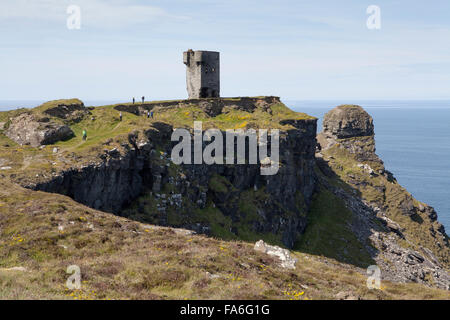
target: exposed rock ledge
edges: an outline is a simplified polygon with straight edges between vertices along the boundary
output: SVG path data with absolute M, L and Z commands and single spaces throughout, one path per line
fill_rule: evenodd
M 38 119 L 34 114 L 25 113 L 12 119 L 5 133 L 12 140 L 21 145 L 29 145 L 36 147 L 43 145 L 52 144 L 56 142 L 69 139 L 73 137 L 74 133 L 69 126 L 51 121 L 47 118 Z

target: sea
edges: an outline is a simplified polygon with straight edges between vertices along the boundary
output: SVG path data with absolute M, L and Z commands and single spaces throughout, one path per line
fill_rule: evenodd
M 450 100 L 409 101 L 405 100 L 362 101 L 348 100 L 344 101 L 318 100 L 311 101 L 299 100 L 282 100 L 285 104 L 295 111 L 306 113 L 319 118 L 318 131 L 321 131 L 321 121 L 326 112 L 341 104 L 357 104 L 361 106 L 373 117 L 375 128 L 375 136 L 377 153 L 384 162 L 387 169 L 392 172 L 400 184 L 404 187 L 417 199 L 434 207 L 438 214 L 438 219 L 444 226 L 448 234 L 450 230 Z M 39 105 L 45 101 L 22 101 L 14 100 L 0 101 L 0 111 L 15 109 L 21 107 L 31 108 Z M 107 101 L 93 100 L 91 101 L 84 101 L 86 106 L 97 106 L 118 103 L 122 101 Z
M 376 152 L 384 162 L 386 169 L 392 172 L 400 184 L 404 187 L 417 199 L 435 208 L 438 215 L 438 219 L 444 226 L 448 235 L 450 231 L 450 100 L 414 101 L 316 101 L 282 101 L 288 106 L 295 111 L 307 113 L 318 118 L 318 132 L 321 132 L 321 124 L 324 114 L 340 104 L 356 104 L 362 106 L 373 118 L 375 130 Z

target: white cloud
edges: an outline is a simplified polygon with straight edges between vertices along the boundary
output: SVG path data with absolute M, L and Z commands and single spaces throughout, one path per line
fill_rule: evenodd
M 63 22 L 68 18 L 67 9 L 70 5 L 78 5 L 81 9 L 82 25 L 90 27 L 103 28 L 122 28 L 131 25 L 156 22 L 166 19 L 184 19 L 187 17 L 175 16 L 170 14 L 163 9 L 159 7 L 143 4 L 136 4 L 130 0 L 58 0 L 0 0 L 0 18 L 2 21 L 15 20 L 21 20 L 29 22 L 41 22 L 58 23 Z

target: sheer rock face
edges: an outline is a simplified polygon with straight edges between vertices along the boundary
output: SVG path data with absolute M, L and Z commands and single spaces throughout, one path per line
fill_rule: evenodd
M 50 121 L 48 118 L 39 119 L 33 115 L 26 113 L 12 119 L 6 132 L 5 132 L 8 137 L 20 145 L 30 145 L 34 147 L 55 143 L 55 142 L 69 139 L 75 135 L 69 126 Z
M 323 125 L 323 131 L 326 136 L 335 137 L 339 139 L 350 138 L 355 137 L 370 136 L 374 135 L 374 127 L 372 118 L 362 107 L 355 105 L 342 105 L 344 106 L 339 106 L 330 111 L 324 116 Z

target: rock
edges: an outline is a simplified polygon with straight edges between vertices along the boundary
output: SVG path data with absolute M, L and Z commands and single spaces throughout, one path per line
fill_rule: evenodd
M 3 166 L 5 167 L 0 167 L 0 170 L 10 170 L 13 168 L 9 166 Z
M 341 291 L 335 295 L 335 298 L 338 300 L 360 300 L 360 298 L 359 296 L 352 293 L 352 292 Z
M 53 153 L 58 153 L 59 149 L 55 147 L 54 149 L 53 147 Z
M 411 216 L 415 214 L 415 212 L 413 202 L 413 198 L 409 195 L 404 195 L 402 200 L 400 201 L 399 208 L 402 212 L 404 215 Z
M 11 268 L 1 268 L 0 271 L 12 271 L 27 272 L 28 270 L 24 267 L 13 267 Z
M 30 145 L 34 147 L 38 147 L 41 145 L 52 144 L 56 142 L 69 139 L 73 137 L 74 133 L 69 126 L 50 121 L 47 119 L 39 119 L 35 116 L 28 113 L 24 113 L 12 119 L 9 127 L 5 133 L 12 140 L 21 145 Z
M 288 269 L 295 269 L 295 265 L 298 260 L 291 257 L 290 252 L 286 249 L 281 248 L 277 246 L 274 246 L 266 244 L 263 240 L 259 240 L 259 241 L 255 243 L 254 250 L 257 251 L 265 253 L 271 256 L 275 256 L 278 257 L 281 262 L 281 267 Z
M 212 280 L 215 279 L 222 277 L 221 276 L 216 274 L 212 274 L 208 272 L 206 272 L 206 276 L 210 279 Z
M 83 102 L 77 99 L 71 100 L 60 100 L 47 102 L 44 106 L 49 104 L 53 106 L 45 110 L 43 113 L 49 116 L 71 121 L 72 122 L 78 122 L 82 120 L 85 115 L 90 114 L 90 111 L 84 106 Z
M 191 235 L 195 235 L 196 233 L 195 231 L 184 229 L 178 228 L 174 228 L 172 229 L 176 234 L 186 236 Z
M 323 132 L 327 135 L 333 136 L 339 139 L 374 135 L 374 127 L 372 118 L 362 107 L 355 105 L 344 105 L 334 108 L 325 115 L 323 121 Z
M 381 219 L 382 219 L 386 222 L 386 226 L 392 231 L 400 235 L 401 235 L 403 230 L 402 229 L 399 224 L 390 219 L 386 217 L 382 217 Z
M 161 191 L 161 186 L 162 176 L 160 174 L 156 174 L 152 176 L 154 180 L 152 187 L 152 191 L 156 193 Z

